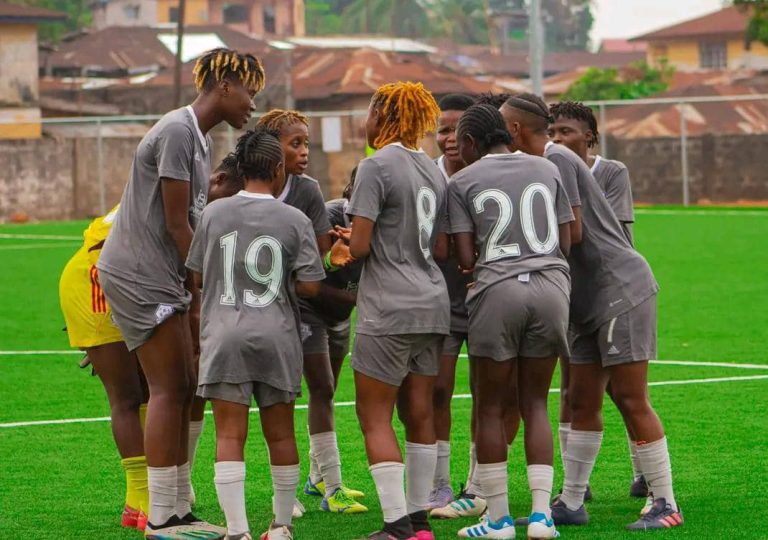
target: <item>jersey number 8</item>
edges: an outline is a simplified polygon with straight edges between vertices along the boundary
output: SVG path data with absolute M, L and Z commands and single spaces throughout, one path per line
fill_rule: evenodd
M 431 259 L 431 242 L 437 210 L 437 199 L 434 191 L 426 187 L 420 187 L 417 197 L 417 217 L 419 229 L 419 246 L 427 262 Z
M 558 243 L 557 219 L 555 214 L 553 197 L 550 191 L 544 184 L 535 183 L 527 186 L 523 192 L 520 201 L 520 217 L 523 234 L 531 250 L 538 254 L 547 254 L 553 251 Z M 486 262 L 512 257 L 521 256 L 520 245 L 516 243 L 506 244 L 500 244 L 501 239 L 512 221 L 513 213 L 513 203 L 505 192 L 495 189 L 490 189 L 481 192 L 473 200 L 475 211 L 479 214 L 484 213 L 486 201 L 491 200 L 497 204 L 499 209 L 499 216 L 488 238 L 485 255 Z M 534 198 L 538 193 L 544 200 L 547 222 L 547 235 L 544 241 L 540 240 L 534 224 L 533 211 Z
M 278 296 L 283 276 L 282 251 L 280 242 L 271 236 L 260 236 L 252 241 L 245 253 L 244 263 L 247 274 L 254 282 L 265 286 L 265 290 L 259 294 L 250 289 L 244 289 L 243 294 L 243 303 L 250 307 L 262 308 L 271 304 Z M 223 251 L 224 291 L 220 298 L 220 304 L 225 305 L 235 305 L 236 295 L 234 284 L 234 266 L 237 241 L 237 230 L 220 237 L 220 246 Z M 261 272 L 258 267 L 259 254 L 263 248 L 270 251 L 271 265 L 266 273 Z

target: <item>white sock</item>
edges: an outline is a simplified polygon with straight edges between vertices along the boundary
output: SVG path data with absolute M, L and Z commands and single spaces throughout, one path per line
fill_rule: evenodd
M 300 467 L 298 463 L 294 465 L 280 466 L 271 465 L 271 470 L 274 498 L 273 508 L 275 515 L 275 525 L 281 525 L 290 526 L 292 521 L 292 514 L 297 488 L 299 481 Z
M 225 515 L 229 535 L 237 535 L 249 532 L 249 527 L 246 513 L 245 494 L 246 467 L 244 462 L 227 461 L 215 463 L 215 485 L 219 503 Z
M 527 466 L 529 487 L 532 495 L 532 513 L 544 513 L 547 519 L 551 518 L 550 500 L 552 489 L 554 474 L 553 466 L 536 464 Z
M 429 505 L 429 497 L 432 487 L 437 461 L 437 444 L 419 444 L 406 441 L 405 447 L 406 465 L 406 482 L 407 488 L 406 497 L 408 514 L 426 510 Z
M 560 451 L 561 459 L 564 469 L 565 465 L 565 459 L 567 448 L 568 437 L 571 432 L 571 422 L 565 423 L 560 422 L 558 431 L 560 446 Z
M 476 469 L 475 476 L 486 500 L 489 515 L 492 521 L 496 522 L 509 514 L 508 490 L 507 485 L 507 461 L 498 463 L 488 464 L 478 463 Z
M 342 484 L 340 459 L 336 433 L 333 431 L 310 435 L 310 454 L 315 456 L 322 479 L 325 483 L 326 495 L 331 496 Z
M 316 454 L 314 453 L 310 434 L 310 444 L 309 455 L 310 463 L 309 474 L 309 478 L 312 484 L 318 484 L 322 479 L 322 477 Z
M 204 419 L 199 421 L 190 421 L 189 427 L 188 454 L 190 467 L 191 469 L 194 465 L 195 456 L 199 440 L 204 428 Z
M 176 512 L 177 491 L 177 466 L 169 467 L 147 467 L 148 479 L 148 486 L 150 497 L 150 512 L 148 518 L 151 524 L 158 527 L 165 524 Z
M 633 475 L 633 480 L 637 480 L 642 475 L 641 471 L 641 467 L 638 456 L 637 451 L 637 443 L 631 439 L 629 432 L 627 432 L 627 438 L 629 451 L 632 465 Z
M 177 467 L 177 490 L 176 511 L 177 517 L 183 517 L 191 512 L 191 482 L 190 463 L 188 462 Z
M 392 523 L 402 518 L 407 515 L 407 506 L 405 493 L 404 474 L 405 465 L 397 462 L 382 462 L 370 466 L 369 469 L 375 483 L 382 510 L 385 523 Z
M 648 484 L 650 490 L 653 494 L 654 499 L 664 498 L 671 507 L 676 510 L 678 509 L 675 499 L 673 490 L 671 465 L 666 436 L 658 441 L 650 443 L 637 445 L 638 458 L 641 466 L 640 469 Z
M 561 498 L 568 508 L 574 511 L 579 509 L 583 504 L 584 497 L 591 473 L 597 458 L 603 437 L 603 432 L 570 430 L 567 443 L 567 453 L 565 457 L 565 479 Z
M 450 442 L 438 440 L 437 443 L 437 461 L 433 483 L 433 488 L 440 488 L 444 486 L 450 486 Z
M 478 463 L 477 460 L 476 443 L 472 442 L 470 445 L 470 456 L 469 471 L 465 489 L 467 493 L 481 497 L 483 496 L 481 488 L 476 477 L 476 472 Z

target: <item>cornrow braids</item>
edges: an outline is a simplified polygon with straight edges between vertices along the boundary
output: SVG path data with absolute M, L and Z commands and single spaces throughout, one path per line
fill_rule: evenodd
M 505 106 L 516 109 L 528 118 L 530 128 L 537 132 L 544 132 L 554 120 L 551 115 L 548 107 L 541 97 L 531 93 L 522 93 L 508 99 L 504 104 Z
M 457 128 L 457 138 L 461 139 L 468 134 L 476 141 L 481 156 L 487 154 L 490 149 L 499 144 L 509 145 L 512 141 L 512 137 L 506 127 L 504 119 L 498 109 L 490 104 L 476 104 L 465 111 L 459 120 Z
M 585 123 L 593 135 L 592 139 L 587 143 L 589 148 L 596 146 L 599 136 L 597 120 L 592 109 L 580 102 L 568 101 L 564 101 L 551 105 L 550 112 L 554 119 L 561 118 L 571 119 Z
M 374 148 L 380 148 L 398 140 L 408 147 L 416 148 L 420 139 L 430 132 L 434 132 L 437 128 L 437 121 L 440 114 L 440 109 L 433 96 L 421 83 L 414 83 L 409 81 L 386 84 L 380 87 L 373 96 L 372 107 L 379 107 L 384 118 L 383 124 L 374 144 Z
M 299 111 L 293 110 L 273 109 L 258 119 L 257 126 L 264 126 L 268 128 L 279 132 L 286 126 L 300 123 L 309 126 L 309 119 Z
M 234 50 L 223 48 L 216 48 L 199 57 L 193 70 L 197 92 L 210 91 L 215 84 L 226 79 L 238 79 L 244 87 L 257 93 L 263 90 L 265 86 L 265 72 L 259 59 L 248 53 L 240 53 Z
M 507 93 L 501 93 L 495 94 L 492 92 L 488 92 L 486 93 L 482 93 L 478 95 L 475 101 L 475 104 L 488 104 L 498 109 L 509 99 L 514 95 Z
M 238 173 L 246 179 L 257 179 L 264 180 L 271 179 L 277 165 L 283 161 L 283 152 L 278 133 L 263 126 L 245 132 L 238 140 L 235 151 Z

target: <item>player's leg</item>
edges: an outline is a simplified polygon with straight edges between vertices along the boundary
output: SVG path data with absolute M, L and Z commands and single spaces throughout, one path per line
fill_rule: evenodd
M 294 503 L 299 480 L 299 460 L 294 428 L 294 405 L 295 395 L 280 391 L 264 384 L 259 384 L 257 399 L 260 409 L 260 417 L 262 428 L 269 450 L 274 498 L 274 519 L 267 533 L 261 536 L 265 540 L 290 540 L 292 536 L 292 519 Z
M 625 423 L 628 447 L 632 468 L 632 480 L 629 491 L 630 497 L 643 498 L 648 497 L 648 489 L 647 484 L 641 472 L 637 452 L 637 438 L 632 431 L 630 426 Z M 618 407 L 612 391 L 610 382 L 609 381 L 607 392 L 614 404 Z
M 206 394 L 211 396 L 216 435 L 215 487 L 220 506 L 226 517 L 228 539 L 240 539 L 250 531 L 246 512 L 245 493 L 246 466 L 244 459 L 244 449 L 247 437 L 249 418 L 249 405 L 251 397 L 251 385 L 239 385 L 223 383 L 204 386 Z M 241 391 L 244 386 L 248 386 L 248 391 Z
M 126 473 L 126 497 L 122 520 L 122 526 L 143 528 L 146 524 L 146 515 L 149 511 L 149 496 L 147 484 L 147 465 L 144 453 L 144 435 L 141 425 L 139 411 L 142 403 L 146 401 L 143 389 L 138 361 L 135 355 L 129 352 L 123 341 L 87 348 L 87 353 L 94 370 L 104 386 L 110 404 L 112 433 L 120 455 L 122 459 L 121 463 Z
M 513 359 L 506 361 L 497 361 L 490 358 L 472 358 L 477 365 L 477 437 L 476 441 L 478 462 L 476 469 L 475 476 L 487 503 L 487 519 L 477 525 L 464 528 L 459 532 L 459 536 L 471 538 L 514 538 L 514 523 L 509 514 L 507 462 L 508 450 L 505 426 L 505 414 L 508 407 L 507 392 L 516 379 L 517 373 L 517 362 Z
M 443 343 L 438 375 L 435 381 L 433 397 L 434 423 L 438 452 L 437 464 L 433 481 L 433 490 L 430 496 L 430 509 L 440 508 L 450 503 L 453 499 L 450 477 L 450 461 L 451 449 L 450 438 L 452 423 L 451 402 L 455 385 L 455 373 L 458 356 L 463 340 L 455 334 L 446 337 Z
M 568 436 L 571 430 L 571 415 L 569 399 L 570 363 L 569 358 L 563 357 L 559 361 L 560 369 L 560 411 L 558 433 L 560 445 L 560 451 L 561 461 L 564 467 L 567 448 Z
M 190 471 L 194 469 L 195 458 L 200 438 L 204 428 L 204 423 L 206 400 L 195 395 L 192 404 L 190 414 L 188 449 L 189 463 Z M 199 371 L 199 350 L 194 354 L 193 365 L 196 378 Z M 190 483 L 190 504 L 194 506 L 196 498 L 193 486 Z

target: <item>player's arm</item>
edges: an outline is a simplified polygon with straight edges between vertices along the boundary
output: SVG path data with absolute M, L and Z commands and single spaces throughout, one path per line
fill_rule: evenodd
M 322 312 L 327 314 L 337 320 L 344 320 L 349 318 L 356 304 L 356 300 L 357 296 L 355 291 L 349 291 L 332 287 L 323 283 L 319 294 L 315 300 L 315 303 L 320 306 Z
M 559 246 L 561 251 L 566 257 L 570 254 L 571 242 L 571 223 L 564 223 L 559 225 Z
M 563 255 L 567 257 L 570 253 L 572 243 L 572 238 L 573 224 L 576 220 L 576 212 L 580 217 L 580 207 L 572 208 L 569 198 L 565 190 L 560 177 L 556 174 L 554 179 L 556 183 L 554 196 L 555 210 L 557 217 L 559 236 L 559 247 Z M 581 229 L 580 220 L 579 218 L 579 230 Z
M 313 190 L 312 188 L 311 199 L 307 209 L 307 215 L 311 221 L 316 235 L 317 245 L 322 258 L 331 250 L 332 240 L 330 233 L 331 227 L 322 193 L 318 185 L 312 182 Z
M 369 255 L 372 236 L 376 221 L 384 206 L 388 193 L 388 184 L 385 171 L 370 157 L 359 164 L 356 179 L 356 186 L 351 198 L 347 212 L 352 218 L 352 229 L 349 242 L 350 252 L 355 259 L 362 259 Z
M 582 227 L 581 206 L 576 206 L 571 208 L 574 216 L 574 221 L 569 224 L 569 241 L 570 239 L 569 250 L 571 245 L 579 244 L 582 240 Z
M 456 254 L 460 267 L 464 270 L 470 270 L 474 268 L 476 262 L 475 243 L 474 233 L 470 232 L 462 232 L 451 235 L 455 248 Z
M 297 295 L 302 298 L 313 298 L 317 296 L 320 292 L 321 286 L 321 281 L 300 281 L 298 279 L 295 283 L 295 291 Z
M 188 218 L 190 194 L 190 185 L 189 181 L 166 178 L 161 178 L 161 189 L 166 227 L 177 249 L 178 255 L 181 260 L 186 260 L 192 240 L 193 231 Z
M 448 197 L 448 228 L 451 234 L 451 242 L 460 267 L 466 272 L 474 268 L 476 261 L 474 223 L 466 200 L 467 196 L 462 189 L 461 182 L 455 181 L 449 184 Z
M 447 233 L 443 232 L 438 233 L 433 251 L 433 258 L 437 261 L 441 262 L 445 261 L 449 258 L 450 252 L 450 238 Z
M 301 231 L 299 248 L 293 269 L 295 276 L 294 290 L 298 297 L 305 298 L 315 298 L 320 292 L 323 279 L 325 279 L 325 274 L 320 256 L 317 249 L 316 240 L 311 222 L 306 219 Z
M 360 216 L 353 217 L 353 225 L 350 237 L 350 254 L 356 259 L 361 259 L 367 257 L 370 252 L 370 245 L 375 222 L 367 218 Z

